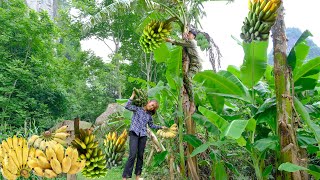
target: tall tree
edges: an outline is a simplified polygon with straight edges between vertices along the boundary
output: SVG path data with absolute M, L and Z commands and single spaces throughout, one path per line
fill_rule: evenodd
M 1 105 L 0 109 L 1 113 L 1 120 L 9 122 L 16 126 L 22 125 L 24 121 L 43 119 L 49 120 L 62 116 L 66 110 L 66 100 L 63 93 L 55 83 L 61 80 L 55 76 L 59 74 L 56 64 L 58 60 L 54 58 L 54 51 L 55 43 L 54 41 L 57 37 L 57 32 L 53 23 L 45 12 L 39 13 L 27 8 L 25 4 L 22 0 L 4 1 L 0 6 L 0 11 L 2 15 L 0 17 L 1 22 L 0 59 L 0 68 L 1 88 L 0 93 Z M 45 121 L 41 124 L 45 124 L 51 121 Z
M 68 99 L 68 112 L 66 118 L 71 119 L 77 116 L 84 120 L 90 121 L 94 121 L 98 115 L 104 111 L 107 104 L 115 101 L 117 89 L 114 82 L 118 81 L 113 70 L 115 69 L 114 65 L 105 63 L 101 58 L 97 57 L 90 52 L 82 52 L 80 42 L 82 35 L 80 31 L 82 24 L 74 21 L 67 9 L 66 11 L 60 13 L 56 21 L 59 31 L 60 39 L 57 50 L 57 55 L 61 62 L 65 64 L 65 66 L 60 67 L 60 70 L 66 72 L 74 72 L 72 73 L 61 73 L 61 78 L 63 78 L 62 86 Z
M 125 60 L 131 61 L 131 59 L 125 59 L 126 57 L 122 55 L 120 50 L 127 48 L 125 47 L 122 48 L 122 42 L 131 39 L 136 39 L 137 34 L 133 33 L 135 29 L 136 23 L 138 21 L 139 17 L 134 13 L 128 9 L 128 2 L 118 3 L 120 2 L 114 2 L 110 0 L 105 0 L 100 3 L 93 2 L 88 4 L 83 2 L 75 1 L 74 3 L 75 7 L 79 9 L 81 13 L 78 17 L 78 20 L 81 21 L 84 19 L 89 19 L 90 21 L 85 23 L 83 30 L 84 30 L 84 39 L 89 38 L 96 38 L 102 41 L 107 47 L 106 51 L 110 53 L 111 65 L 112 63 L 115 67 L 113 71 L 118 80 L 114 84 L 117 88 L 116 95 L 117 93 L 117 98 L 122 98 L 123 90 L 125 87 L 125 81 L 126 77 L 123 71 L 121 67 Z
M 274 58 L 275 89 L 276 95 L 277 114 L 276 121 L 278 125 L 278 131 L 280 139 L 280 162 L 290 162 L 294 164 L 299 164 L 299 147 L 297 143 L 296 128 L 296 124 L 295 119 L 293 115 L 293 100 L 291 91 L 291 87 L 294 87 L 291 80 L 292 78 L 292 72 L 287 63 L 287 57 L 286 53 L 287 47 L 287 40 L 285 32 L 284 11 L 283 2 L 282 5 L 279 9 L 280 10 L 278 16 L 276 23 L 272 29 L 273 38 Z M 277 176 L 277 179 L 284 179 L 288 180 L 291 179 L 298 180 L 302 179 L 300 171 L 292 172 L 283 172 Z

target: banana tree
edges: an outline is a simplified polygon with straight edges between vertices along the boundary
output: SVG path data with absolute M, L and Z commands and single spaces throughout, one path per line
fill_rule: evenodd
M 256 91 L 252 94 L 250 89 L 238 78 L 230 72 L 222 70 L 216 73 L 209 71 L 205 71 L 197 74 L 194 78 L 196 82 L 201 83 L 206 89 L 206 94 L 210 105 L 211 105 L 210 109 L 200 106 L 198 111 L 205 117 L 201 117 L 207 119 L 207 123 L 212 124 L 219 129 L 218 142 L 223 142 L 227 139 L 232 139 L 238 146 L 243 148 L 250 157 L 251 162 L 247 162 L 254 168 L 257 179 L 266 179 L 271 171 L 272 166 L 265 167 L 264 161 L 267 153 L 271 150 L 278 150 L 278 141 L 274 131 L 268 136 L 261 136 L 259 131 L 255 128 L 265 123 L 262 119 L 260 113 L 264 113 L 267 109 L 271 94 L 262 99 L 258 99 L 262 90 L 258 88 L 259 86 L 255 86 Z M 241 112 L 240 119 L 233 120 L 230 122 L 221 116 L 223 112 L 217 113 L 218 106 L 224 106 L 224 104 L 230 101 L 230 99 L 236 100 L 240 106 L 244 106 L 245 108 L 240 110 Z M 219 149 L 220 143 L 214 142 L 207 142 L 193 151 L 192 156 L 212 146 Z M 221 104 L 210 103 L 209 99 L 213 99 L 212 95 L 225 99 Z M 196 117 L 202 116 L 197 114 L 195 116 L 197 123 L 200 119 Z M 268 129 L 272 132 L 272 127 L 268 125 Z M 253 99 L 256 99 L 256 103 L 252 104 Z M 217 169 L 213 169 L 215 172 Z
M 277 120 L 279 124 L 277 123 L 278 134 L 280 138 L 280 146 L 281 150 L 279 154 L 279 159 L 280 163 L 289 162 L 295 164 L 299 164 L 299 149 L 297 143 L 296 133 L 296 128 L 294 125 L 295 121 L 292 110 L 293 110 L 292 95 L 290 91 L 290 71 L 287 66 L 286 45 L 286 40 L 283 9 L 282 7 L 276 24 L 273 30 L 274 44 L 274 54 L 275 70 L 274 68 L 275 76 L 276 99 L 277 105 Z M 277 179 L 302 179 L 302 174 L 298 171 L 292 172 L 294 173 L 282 171 L 283 173 L 277 175 Z
M 265 160 L 266 154 L 272 153 L 273 157 L 280 150 L 278 133 L 276 119 L 275 115 L 276 111 L 276 99 L 275 95 L 276 89 L 271 85 L 275 82 L 270 75 L 272 67 L 268 66 L 264 76 L 265 81 L 259 81 L 254 87 L 254 97 L 252 97 L 251 89 L 239 80 L 240 70 L 230 66 L 227 71 L 220 71 L 217 73 L 210 71 L 201 72 L 195 76 L 195 81 L 201 83 L 205 88 L 207 103 L 201 102 L 208 108 L 200 107 L 199 110 L 202 115 L 198 114 L 194 115 L 195 120 L 200 124 L 211 130 L 213 125 L 218 128 L 220 132 L 217 141 L 224 142 L 226 138 L 230 138 L 241 147 L 245 149 L 250 156 L 251 161 L 249 164 L 255 169 L 257 179 L 267 179 L 271 172 L 278 168 L 271 164 L 265 164 Z M 313 149 L 313 153 L 317 152 L 319 148 L 313 144 L 319 144 L 320 130 L 318 125 L 312 121 L 306 108 L 299 99 L 295 97 L 294 102 L 296 113 L 300 116 L 301 122 L 308 132 L 309 135 L 299 133 L 299 140 L 300 144 Z M 319 77 L 319 57 L 303 63 L 303 59 L 307 54 L 306 47 L 304 42 L 300 42 L 295 46 L 291 52 L 295 51 L 296 57 L 300 57 L 299 62 L 300 66 L 297 66 L 292 74 L 304 74 L 295 81 L 300 81 L 306 78 L 310 78 L 310 80 L 318 81 Z M 230 106 L 230 100 L 239 102 L 238 108 L 245 107 L 239 110 L 238 119 L 230 121 L 226 119 L 227 115 L 219 108 L 225 106 Z M 194 150 L 193 155 L 200 153 L 211 147 L 220 148 L 221 143 L 215 142 L 207 142 Z M 295 96 L 313 89 L 317 86 L 310 87 L 302 92 L 301 87 L 307 88 L 308 82 L 295 85 Z M 292 172 L 291 164 L 282 164 L 280 170 L 286 170 Z M 217 103 L 212 103 L 213 95 L 226 99 Z M 307 171 L 313 175 L 317 173 L 316 171 L 309 169 Z M 252 104 L 252 99 L 255 99 L 255 104 Z M 294 170 L 307 170 L 305 168 Z M 208 132 L 216 133 L 213 130 Z
M 166 23 L 171 20 L 175 21 L 177 24 L 179 29 L 177 35 L 182 35 L 188 32 L 191 24 L 194 22 L 195 26 L 200 25 L 199 19 L 204 13 L 201 8 L 204 1 L 173 1 L 169 2 L 157 1 L 146 1 L 146 6 L 151 9 L 153 13 L 157 11 L 164 11 L 170 16 L 166 16 L 163 18 L 168 19 Z M 183 108 L 185 125 L 187 134 L 195 134 L 195 123 L 192 119 L 193 107 L 194 100 L 190 96 L 190 90 L 192 89 L 186 79 L 191 79 L 191 78 L 188 72 L 189 70 L 189 64 L 190 60 L 187 52 L 184 47 L 182 50 L 182 69 L 183 85 L 180 90 L 181 98 L 181 102 L 183 102 L 179 107 Z M 188 176 L 194 179 L 199 179 L 198 175 L 197 158 L 195 157 L 191 158 L 190 155 L 193 150 L 193 146 L 189 143 L 187 145 L 187 158 Z M 156 57 L 158 53 L 164 53 L 158 50 L 154 52 Z M 212 47 L 216 47 L 211 38 L 210 40 Z M 213 48 L 209 48 L 210 55 L 214 56 L 212 52 Z M 182 122 L 181 124 L 180 122 L 179 131 L 182 132 Z M 180 133 L 179 139 L 182 139 L 182 133 Z M 184 163 L 181 159 L 181 167 L 183 167 L 182 163 Z M 185 174 L 184 170 L 182 170 L 182 174 Z M 184 151 L 180 150 L 181 154 Z M 178 58 L 177 61 L 181 61 Z M 213 57 L 209 59 L 214 59 Z
M 273 29 L 274 59 L 275 85 L 276 91 L 277 113 L 278 131 L 280 139 L 280 146 L 281 148 L 279 162 L 284 163 L 289 162 L 298 165 L 307 165 L 299 159 L 307 159 L 307 157 L 302 157 L 302 153 L 298 146 L 296 131 L 300 122 L 299 119 L 299 114 L 301 114 L 306 124 L 314 134 L 317 140 L 318 136 L 317 132 L 318 126 L 313 123 L 302 111 L 303 107 L 297 98 L 295 98 L 295 89 L 301 91 L 314 88 L 319 78 L 319 67 L 320 63 L 318 57 L 306 63 L 302 63 L 307 54 L 309 49 L 302 42 L 311 34 L 307 31 L 300 37 L 295 46 L 291 51 L 289 55 L 286 54 L 286 41 L 284 17 L 284 9 L 282 6 L 276 24 Z M 289 172 L 283 171 L 278 174 L 277 179 L 307 179 L 307 174 L 300 171 Z M 299 112 L 297 114 L 296 110 L 297 108 Z M 297 119 L 295 115 L 298 115 Z M 297 67 L 302 66 L 304 67 Z
M 276 121 L 274 117 L 264 118 L 255 122 L 258 124 L 264 121 L 268 123 L 270 129 L 273 133 L 273 136 L 266 139 L 255 139 L 255 128 L 248 128 L 247 125 L 251 121 L 260 117 L 268 107 L 275 106 L 275 98 L 265 99 L 261 104 L 261 99 L 255 94 L 259 93 L 258 89 L 260 88 L 257 84 L 264 74 L 269 83 L 272 79 L 270 76 L 270 69 L 267 65 L 267 59 L 266 57 L 268 44 L 267 42 L 270 30 L 276 19 L 277 15 L 277 10 L 280 5 L 280 1 L 265 1 L 254 0 L 249 2 L 249 13 L 245 20 L 242 29 L 241 37 L 245 42 L 242 44 L 245 54 L 244 62 L 240 70 L 230 66 L 228 70 L 234 73 L 234 76 L 222 71 L 218 73 L 206 72 L 197 74 L 195 80 L 204 85 L 207 89 L 207 94 L 215 95 L 220 97 L 236 99 L 244 102 L 248 106 L 249 116 L 248 122 L 241 123 L 239 120 L 234 120 L 229 124 L 222 118 L 212 112 L 208 114 L 208 110 L 200 110 L 210 121 L 218 127 L 224 136 L 230 132 L 237 132 L 238 136 L 232 137 L 239 141 L 244 130 L 253 130 L 252 136 L 248 136 L 246 140 L 246 148 L 251 156 L 253 165 L 258 179 L 264 179 L 267 173 L 263 173 L 264 163 L 264 150 L 269 149 L 277 150 L 279 147 L 274 145 L 278 144 L 278 139 L 293 138 L 288 147 L 283 145 L 281 140 L 281 153 L 282 162 L 287 161 L 297 164 L 296 157 L 283 155 L 288 151 L 291 155 L 295 153 L 290 148 L 297 149 L 296 135 L 290 131 L 280 131 L 287 132 L 292 136 L 278 134 L 278 123 L 283 121 Z M 319 60 L 316 59 L 304 64 L 305 68 L 294 71 L 294 82 L 300 83 L 300 91 L 307 87 L 306 83 L 302 83 L 303 79 L 312 81 L 311 86 L 314 86 L 319 76 Z M 278 106 L 290 111 L 290 118 L 292 109 L 293 103 L 287 100 L 290 96 L 286 97 L 284 92 L 278 90 L 285 90 L 283 86 L 279 89 L 283 83 L 284 75 L 279 80 L 279 73 L 285 73 L 285 70 L 280 71 L 278 64 L 275 68 L 276 79 L 272 81 L 276 86 L 275 92 L 278 99 L 288 101 L 281 106 Z M 313 123 L 304 115 L 306 123 L 317 138 L 318 127 Z M 281 54 L 277 54 L 276 58 L 281 58 L 283 63 L 286 63 L 286 59 L 283 58 L 285 47 Z M 296 100 L 297 108 L 301 112 L 301 104 Z M 293 177 L 288 172 L 282 177 Z M 231 126 L 234 121 L 242 125 Z M 272 168 L 268 167 L 264 172 L 271 172 Z M 296 178 L 301 178 L 300 173 L 296 172 Z M 291 64 L 303 64 L 299 62 L 292 61 Z M 301 58 L 300 54 L 296 54 L 295 58 Z M 218 110 L 217 106 L 212 106 L 212 109 Z M 281 117 L 279 111 L 277 118 Z M 264 145 L 259 148 L 257 144 Z M 303 51 L 306 48 L 300 46 Z M 273 148 L 268 147 L 271 143 Z M 255 152 L 257 149 L 260 153 Z M 275 43 L 279 47 L 283 47 Z M 246 93 L 245 89 L 249 89 Z M 285 157 L 291 157 L 286 159 Z
M 281 144 L 281 150 L 290 147 L 287 151 L 281 151 L 280 162 L 283 163 L 279 168 L 279 170 L 285 170 L 280 173 L 277 178 L 280 179 L 292 179 L 307 178 L 307 174 L 298 170 L 306 170 L 307 162 L 306 160 L 309 157 L 303 157 L 303 151 L 297 147 L 296 133 L 297 131 L 298 125 L 301 125 L 301 120 L 303 121 L 305 126 L 309 129 L 314 136 L 317 143 L 319 144 L 319 126 L 311 120 L 308 113 L 303 105 L 296 96 L 307 90 L 313 90 L 318 83 L 320 67 L 319 57 L 305 62 L 304 61 L 309 52 L 309 48 L 306 44 L 305 40 L 307 37 L 312 35 L 309 31 L 305 31 L 298 40 L 287 56 L 286 53 L 286 42 L 286 38 L 283 27 L 284 27 L 283 15 L 280 15 L 281 19 L 278 20 L 278 26 L 273 30 L 274 36 L 275 74 L 276 88 L 278 90 L 277 99 L 277 106 L 279 126 L 279 135 L 282 139 Z M 287 170 L 284 168 L 293 165 L 298 166 L 304 166 L 304 169 L 300 169 L 293 171 Z M 306 171 L 318 178 L 312 171 Z M 301 159 L 305 159 L 304 161 L 299 160 Z
M 155 53 L 156 61 L 164 61 L 167 67 L 166 73 L 166 77 L 168 84 L 165 86 L 163 82 L 159 82 L 156 86 L 148 91 L 148 96 L 158 100 L 162 105 L 160 111 L 161 116 L 158 116 L 167 126 L 172 124 L 173 122 L 166 121 L 165 119 L 176 119 L 179 126 L 179 143 L 180 165 L 180 169 L 182 177 L 185 177 L 185 162 L 183 142 L 183 127 L 184 121 L 183 117 L 182 100 L 180 94 L 180 90 L 182 86 L 181 70 L 182 62 L 177 63 L 177 59 L 182 59 L 181 47 L 177 47 L 167 46 L 166 44 L 162 44 L 160 48 L 157 51 L 167 52 L 165 53 Z M 177 169 L 173 167 L 173 156 L 172 152 L 169 154 L 170 158 L 170 177 L 173 177 L 172 169 Z

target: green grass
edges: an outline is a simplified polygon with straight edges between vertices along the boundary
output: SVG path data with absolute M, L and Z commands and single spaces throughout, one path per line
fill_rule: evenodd
M 120 179 L 118 180 L 122 179 L 122 175 L 123 169 L 120 165 L 120 167 L 116 167 L 109 170 L 108 171 L 106 176 L 104 177 L 99 178 L 95 179 L 91 179 L 84 177 L 81 173 L 77 174 L 77 180 L 115 180 Z

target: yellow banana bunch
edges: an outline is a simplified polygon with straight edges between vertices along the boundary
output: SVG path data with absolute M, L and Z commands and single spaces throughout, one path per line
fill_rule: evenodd
M 277 11 L 280 6 L 281 2 L 280 0 L 249 0 L 249 10 L 248 15 L 245 19 L 243 23 L 242 29 L 240 36 L 245 42 L 260 41 L 266 41 L 268 40 L 271 27 L 273 26 L 276 20 L 277 16 Z
M 136 94 L 134 98 L 132 103 L 134 104 L 132 105 L 135 105 L 139 107 L 144 107 L 148 102 L 148 97 L 147 92 L 141 89 L 133 88 L 133 90 L 135 93 Z
M 64 173 L 71 174 L 75 174 L 79 172 L 84 168 L 86 161 L 84 160 L 79 160 L 78 157 L 78 150 L 69 146 L 66 150 L 61 144 L 57 143 L 53 147 L 49 147 L 44 151 L 40 149 L 36 149 L 34 158 L 30 159 L 27 164 L 34 172 L 35 175 L 42 177 L 50 178 L 54 178 L 58 176 L 59 174 Z
M 0 146 L 0 167 L 2 163 L 3 163 L 5 154 L 5 150 L 2 149 L 2 143 Z
M 49 131 L 45 131 L 41 136 L 35 135 L 31 136 L 28 140 L 28 145 L 39 149 L 44 150 L 48 147 L 54 147 L 57 143 L 62 145 L 66 145 L 66 140 L 69 135 L 71 134 L 67 133 L 67 126 L 62 126 L 53 133 Z
M 11 138 L 10 136 L 7 140 L 3 140 L 0 146 L 0 153 L 1 159 L 0 157 L 1 172 L 4 177 L 9 180 L 14 180 L 20 177 L 21 176 L 25 178 L 29 178 L 31 169 L 27 166 L 27 161 L 34 157 L 35 152 L 35 148 L 29 148 L 27 144 L 27 140 L 21 137 L 19 139 L 16 135 Z
M 88 129 L 86 130 L 80 129 L 80 134 L 70 143 L 78 150 L 79 154 L 78 155 L 80 160 L 86 160 L 85 166 L 82 170 L 82 173 L 85 177 L 90 178 L 97 178 L 105 176 L 107 172 L 105 158 L 105 156 L 102 151 L 98 146 L 98 141 L 95 140 L 95 136 L 92 132 L 92 131 Z
M 165 138 L 172 138 L 177 137 L 175 136 L 179 133 L 177 132 L 178 130 L 177 124 L 173 124 L 170 128 L 166 129 L 160 129 L 157 131 L 157 135 L 159 135 Z
M 108 135 L 105 135 L 104 143 L 106 156 L 107 167 L 109 168 L 120 165 L 124 154 L 125 152 L 125 144 L 128 135 L 126 129 L 125 129 L 119 137 L 117 137 L 116 132 L 109 132 Z
M 163 41 L 164 43 L 165 38 L 169 36 L 172 29 L 171 24 L 168 22 L 164 22 L 153 20 L 144 28 L 143 33 L 140 38 L 139 42 L 143 50 L 147 53 L 151 52 L 158 48 Z

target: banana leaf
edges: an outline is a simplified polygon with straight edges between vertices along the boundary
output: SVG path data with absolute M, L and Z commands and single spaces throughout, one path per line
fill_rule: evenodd
M 240 78 L 243 83 L 244 84 L 249 88 L 253 88 L 256 83 L 262 78 L 266 70 L 267 64 L 267 54 L 268 42 L 266 41 L 254 41 L 250 43 L 243 42 L 243 48 L 245 55 L 243 63 L 240 69 Z
M 309 114 L 306 110 L 302 103 L 295 97 L 294 98 L 294 104 L 295 108 L 300 115 L 302 119 L 307 125 L 308 127 L 314 135 L 318 143 L 320 143 L 320 129 L 319 125 L 318 125 L 311 120 Z
M 250 103 L 250 99 L 246 87 L 242 84 L 240 80 L 235 77 L 234 75 L 229 72 L 225 71 L 220 71 L 219 73 L 215 73 L 212 71 L 207 70 L 196 74 L 194 77 L 194 81 L 195 81 L 202 84 L 206 89 L 207 94 L 212 94 L 220 96 L 239 99 Z
M 180 88 L 182 84 L 181 72 L 182 64 L 182 48 L 179 46 L 177 46 L 170 49 L 170 57 L 167 59 L 166 64 L 167 65 L 166 78 L 171 89 L 180 89 Z
M 296 90 L 310 90 L 314 89 L 316 85 L 319 78 L 320 66 L 320 57 L 317 57 L 305 63 L 301 66 L 296 68 L 294 72 L 293 73 L 293 77 L 296 88 L 300 88 Z
M 290 51 L 290 52 L 287 58 L 287 62 L 289 66 L 290 66 L 292 70 L 295 70 L 295 67 L 300 67 L 307 56 L 309 52 L 310 47 L 307 45 L 305 40 L 310 36 L 312 36 L 312 34 L 307 30 L 305 31 L 304 31 L 295 44 Z

